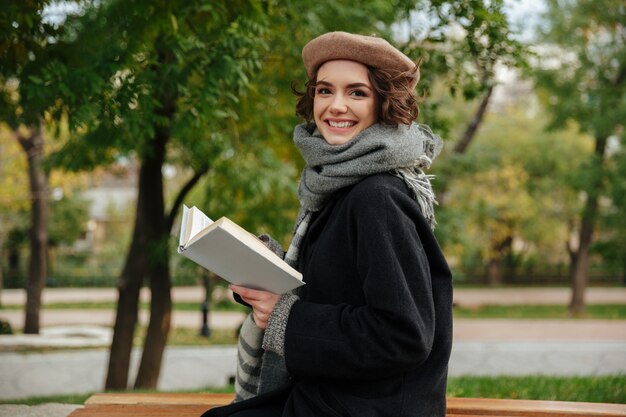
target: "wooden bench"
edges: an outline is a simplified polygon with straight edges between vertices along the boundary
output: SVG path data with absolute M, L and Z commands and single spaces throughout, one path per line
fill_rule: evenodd
M 84 408 L 75 410 L 69 417 L 197 417 L 209 408 L 230 403 L 233 398 L 232 394 L 140 393 L 106 393 L 92 395 L 86 402 Z M 480 416 L 501 417 L 567 417 L 571 416 L 600 417 L 626 417 L 626 404 L 586 403 L 578 402 L 545 401 L 478 398 L 448 398 L 447 417 L 476 417 Z

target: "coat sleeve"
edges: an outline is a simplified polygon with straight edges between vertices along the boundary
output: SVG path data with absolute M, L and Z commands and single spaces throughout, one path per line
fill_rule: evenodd
M 418 232 L 417 222 L 424 221 L 412 199 L 400 190 L 386 187 L 363 188 L 351 198 L 348 220 L 355 231 L 354 242 L 355 262 L 362 288 L 353 290 L 362 291 L 365 303 L 361 305 L 330 305 L 298 301 L 293 306 L 287 323 L 285 343 L 285 357 L 288 368 L 295 375 L 342 379 L 376 379 L 400 374 L 418 366 L 428 358 L 432 347 L 435 329 L 435 317 L 429 265 Z

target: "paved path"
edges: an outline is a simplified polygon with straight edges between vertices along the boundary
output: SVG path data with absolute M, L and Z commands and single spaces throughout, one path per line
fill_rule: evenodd
M 16 353 L 4 353 L 0 362 L 0 399 L 12 399 L 33 396 L 45 396 L 61 394 L 97 392 L 103 390 L 108 360 L 108 351 L 104 349 L 93 350 L 22 354 Z M 159 386 L 162 390 L 178 390 L 225 386 L 234 374 L 236 351 L 234 346 L 218 347 L 171 347 L 166 349 Z M 132 380 L 137 372 L 141 352 L 135 348 L 131 357 L 130 375 Z
M 454 319 L 454 340 L 463 340 L 492 341 L 505 340 L 536 341 L 548 340 L 571 341 L 597 341 L 601 340 L 626 341 L 626 320 L 603 320 L 527 319 Z
M 5 405 L 0 405 L 0 417 L 65 417 L 75 410 L 83 407 L 79 405 L 67 404 L 48 403 L 34 406 L 20 405 L 11 404 Z
M 626 320 L 601 320 L 581 319 L 577 320 L 557 319 L 455 319 L 453 328 L 455 340 L 542 340 L 547 337 L 553 340 L 626 340 Z M 44 310 L 41 316 L 42 329 L 48 328 L 84 325 L 107 327 L 112 327 L 115 312 L 106 310 Z M 238 312 L 212 312 L 209 317 L 209 324 L 212 329 L 237 329 L 246 315 Z M 174 311 L 171 325 L 175 327 L 200 329 L 202 321 L 199 313 L 184 311 Z M 21 328 L 23 323 L 23 312 L 16 310 L 0 310 L 0 318 L 8 320 L 14 328 Z M 148 312 L 144 311 L 140 315 L 140 323 L 148 324 Z M 0 347 L 7 342 L 0 335 Z
M 571 289 L 564 287 L 525 287 L 521 288 L 455 288 L 454 293 L 454 300 L 457 305 L 466 307 L 482 305 L 506 305 L 523 304 L 532 305 L 537 304 L 542 305 L 549 304 L 565 306 L 569 304 L 571 296 Z M 585 297 L 586 304 L 626 304 L 626 287 L 591 287 L 586 290 Z
M 464 306 L 474 306 L 484 304 L 506 305 L 515 304 L 555 304 L 568 305 L 572 291 L 565 287 L 524 287 L 520 288 L 456 288 L 454 292 L 455 303 Z M 46 288 L 43 293 L 43 303 L 65 302 L 117 301 L 117 291 L 113 288 Z M 626 304 L 626 287 L 591 287 L 586 290 L 586 301 L 590 304 Z M 204 295 L 203 287 L 174 287 L 172 293 L 173 301 L 188 302 L 202 302 Z M 26 299 L 24 289 L 5 289 L 0 294 L 0 299 L 3 305 L 19 304 L 23 305 Z M 149 300 L 149 290 L 145 287 L 141 293 L 141 298 L 145 301 Z

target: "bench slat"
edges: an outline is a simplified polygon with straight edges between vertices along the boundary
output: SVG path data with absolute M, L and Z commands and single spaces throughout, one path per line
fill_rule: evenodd
M 107 405 L 86 406 L 85 408 L 74 410 L 69 417 L 197 417 L 210 408 L 205 405 L 171 404 L 165 405 L 157 405 L 153 404 L 147 405 L 118 405 L 111 404 Z
M 487 416 L 498 415 L 514 416 L 551 417 L 585 416 L 590 417 L 626 417 L 626 404 L 614 404 L 600 403 L 530 400 L 478 398 L 447 398 L 447 414 L 479 414 Z
M 210 408 L 227 404 L 234 398 L 234 394 L 170 393 L 105 393 L 92 395 L 85 403 L 85 408 L 75 410 L 69 417 L 142 417 L 146 416 L 167 417 L 197 417 Z M 448 398 L 447 417 L 474 417 L 478 416 L 501 417 L 568 417 L 572 416 L 599 417 L 626 417 L 626 404 L 615 404 L 551 401 L 474 398 Z
M 218 394 L 188 393 L 99 393 L 91 396 L 84 404 L 89 406 L 96 405 L 123 404 L 173 404 L 203 405 L 216 406 L 229 404 L 234 398 L 234 394 L 230 393 Z

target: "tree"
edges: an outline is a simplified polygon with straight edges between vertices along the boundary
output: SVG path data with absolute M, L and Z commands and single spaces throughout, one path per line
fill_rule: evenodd
M 44 154 L 44 141 L 42 131 L 42 126 L 31 126 L 28 134 L 22 134 L 18 128 L 15 134 L 15 138 L 21 145 L 27 157 L 31 200 L 30 254 L 28 280 L 26 290 L 27 295 L 24 328 L 24 334 L 39 334 L 39 318 L 41 303 L 41 297 L 47 274 L 48 236 L 47 232 L 48 220 L 48 182 L 46 174 L 41 167 Z
M 438 229 L 451 260 L 458 259 L 462 270 L 471 272 L 484 266 L 489 283 L 497 284 L 517 273 L 537 267 L 542 269 L 567 262 L 563 244 L 570 234 L 569 224 L 575 217 L 580 194 L 571 185 L 571 174 L 581 168 L 586 157 L 591 151 L 590 138 L 573 127 L 553 132 L 544 131 L 548 120 L 543 109 L 529 98 L 512 106 L 499 108 L 487 114 L 481 133 L 472 146 L 462 158 L 452 154 L 442 161 L 451 178 L 447 180 L 448 202 L 439 213 L 441 220 Z M 453 102 L 445 105 L 451 115 L 463 112 L 470 104 Z
M 438 181 L 435 189 L 440 209 L 448 205 L 448 179 L 452 178 L 455 165 L 463 165 L 463 159 L 484 120 L 496 83 L 496 67 L 521 68 L 525 66 L 526 49 L 514 38 L 503 9 L 503 1 L 470 0 L 466 1 L 431 1 L 402 24 L 410 36 L 404 51 L 412 55 L 418 55 L 422 59 L 420 87 L 427 99 L 421 106 L 421 120 L 432 126 L 440 135 L 458 137 L 450 151 L 445 146 L 443 158 L 450 153 L 450 163 L 438 165 L 443 181 Z M 452 121 L 444 116 L 446 101 L 434 93 L 440 85 L 445 85 L 448 94 L 474 104 L 471 115 L 465 119 Z M 446 235 L 440 230 L 436 232 L 440 236 Z
M 109 164 L 118 155 L 134 155 L 140 164 L 138 197 L 132 238 L 118 286 L 119 297 L 106 385 L 110 389 L 126 389 L 131 349 L 137 320 L 139 291 L 144 281 L 149 280 L 152 295 L 150 321 L 135 387 L 156 387 L 171 317 L 171 282 L 169 266 L 169 238 L 179 207 L 189 191 L 230 146 L 230 133 L 237 97 L 244 91 L 251 73 L 258 68 L 259 54 L 263 51 L 264 11 L 260 1 L 239 1 L 227 3 L 174 1 L 156 5 L 151 1 L 112 1 L 95 3 L 82 17 L 67 22 L 72 35 L 65 38 L 60 48 L 67 52 L 67 64 L 46 67 L 47 77 L 57 89 L 49 92 L 63 98 L 56 117 L 67 115 L 72 130 L 77 133 L 53 159 L 54 163 L 75 170 Z M 168 209 L 162 172 L 165 162 L 187 167 L 189 178 L 177 191 Z
M 603 259 L 617 271 L 621 270 L 622 284 L 626 285 L 626 219 L 624 215 L 626 212 L 626 147 L 618 142 L 614 140 L 608 163 L 610 163 L 612 168 L 609 172 L 608 184 L 609 194 L 612 201 L 612 205 L 607 214 L 602 218 L 602 226 L 608 233 L 603 242 L 598 242 L 595 249 L 602 254 Z
M 41 298 L 48 269 L 48 248 L 50 241 L 49 229 L 57 224 L 51 224 L 49 210 L 50 184 L 59 189 L 65 189 L 66 195 L 77 182 L 73 179 L 57 175 L 45 161 L 46 156 L 57 145 L 49 140 L 67 133 L 50 119 L 50 111 L 56 104 L 57 96 L 41 93 L 47 89 L 45 67 L 54 66 L 58 59 L 56 43 L 63 35 L 63 27 L 53 24 L 44 17 L 45 11 L 53 2 L 46 0 L 41 0 L 25 2 L 10 0 L 0 11 L 0 104 L 0 123 L 8 128 L 8 133 L 2 132 L 3 138 L 9 136 L 22 150 L 27 164 L 20 164 L 13 153 L 14 148 L 6 149 L 7 159 L 2 162 L 11 172 L 12 184 L 3 184 L 2 191 L 7 191 L 4 186 L 28 185 L 30 205 L 27 209 L 20 199 L 10 197 L 24 194 L 9 191 L 1 194 L 9 200 L 0 204 L 0 209 L 11 217 L 9 229 L 0 240 L 0 245 L 11 244 L 8 249 L 11 269 L 18 264 L 22 221 L 16 221 L 20 211 L 30 210 L 31 219 L 28 223 L 28 237 L 30 248 L 28 279 L 26 285 L 27 298 L 24 329 L 24 333 L 38 333 Z M 27 172 L 27 177 L 19 174 Z
M 599 203 L 601 196 L 606 195 L 606 146 L 608 138 L 613 135 L 623 136 L 620 129 L 626 116 L 626 11 L 621 3 L 613 1 L 569 0 L 548 0 L 548 8 L 544 17 L 546 29 L 543 34 L 543 41 L 552 48 L 541 54 L 542 62 L 537 65 L 536 76 L 538 86 L 543 89 L 553 115 L 552 127 L 562 126 L 570 120 L 576 121 L 580 128 L 594 137 L 595 145 L 593 154 L 580 172 L 579 187 L 586 197 L 579 221 L 577 247 L 572 247 L 572 296 L 569 307 L 571 315 L 580 315 L 585 311 L 584 293 L 588 282 L 589 258 L 600 209 Z
M 55 59 L 50 47 L 59 34 L 57 28 L 45 22 L 42 16 L 43 10 L 51 1 L 38 0 L 29 2 L 11 1 L 3 6 L 0 15 L 0 104 L 0 119 L 10 127 L 13 137 L 21 146 L 28 162 L 28 169 L 31 209 L 29 274 L 26 289 L 27 296 L 25 316 L 24 333 L 38 333 L 41 296 L 47 274 L 48 228 L 48 179 L 43 167 L 44 149 L 44 136 L 46 111 L 54 102 L 43 100 L 36 90 L 43 88 L 40 72 L 43 66 Z
M 12 137 L 12 131 L 8 126 L 0 124 L 0 256 L 0 265 L 6 260 L 7 274 L 3 274 L 3 287 L 7 282 L 11 283 L 15 278 L 16 272 L 15 267 L 19 262 L 19 253 L 16 249 L 19 239 L 15 239 L 17 230 L 23 230 L 24 214 L 28 211 L 29 203 L 28 198 L 17 198 L 24 195 L 23 190 L 29 188 L 26 173 L 26 161 L 22 157 L 20 145 Z M 15 173 L 22 173 L 25 175 L 15 175 Z
M 416 29 L 412 23 L 408 21 L 410 39 L 407 51 L 417 50 L 424 59 L 425 70 L 421 82 L 427 92 L 429 88 L 436 79 L 445 79 L 449 92 L 453 95 L 460 95 L 464 100 L 478 102 L 473 114 L 453 148 L 455 154 L 464 154 L 473 140 L 484 118 L 496 83 L 496 67 L 523 68 L 526 64 L 525 57 L 526 51 L 522 44 L 514 38 L 503 9 L 504 2 L 500 0 L 492 1 L 477 0 L 461 1 L 439 1 L 429 1 L 424 18 L 420 20 L 414 15 L 411 19 L 421 22 Z M 431 103 L 427 106 L 437 106 L 437 103 Z
M 12 138 L 13 132 L 8 126 L 3 125 L 0 130 L 0 263 L 10 266 L 5 281 L 13 286 L 17 284 L 24 285 L 17 279 L 22 280 L 22 273 L 16 269 L 21 263 L 20 259 L 23 247 L 27 244 L 30 227 L 30 195 L 23 190 L 28 189 L 29 178 L 26 159 L 20 144 Z M 53 273 L 53 264 L 56 257 L 52 249 L 60 245 L 71 245 L 84 233 L 88 212 L 87 202 L 80 198 L 78 194 L 86 183 L 85 177 L 57 170 L 48 170 L 48 179 L 50 191 L 49 208 L 50 214 L 47 226 L 48 242 L 48 271 Z M 47 147 L 49 153 L 63 141 L 63 135 L 55 138 Z M 48 131 L 45 135 L 48 140 L 51 136 Z

